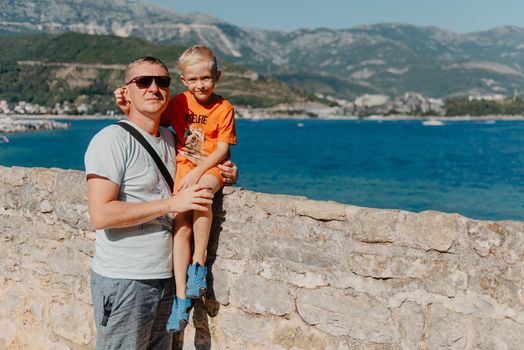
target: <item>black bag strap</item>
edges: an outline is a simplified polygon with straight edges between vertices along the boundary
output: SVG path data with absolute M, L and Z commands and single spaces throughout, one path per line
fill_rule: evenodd
M 117 122 L 116 124 L 120 126 L 129 132 L 146 150 L 150 155 L 155 162 L 158 168 L 162 174 L 172 193 L 174 188 L 174 182 L 172 177 L 169 172 L 164 163 L 160 158 L 158 154 L 151 145 L 136 128 L 125 122 Z

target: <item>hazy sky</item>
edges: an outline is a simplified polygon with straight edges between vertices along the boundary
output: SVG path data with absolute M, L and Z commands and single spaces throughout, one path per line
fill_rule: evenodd
M 288 31 L 301 28 L 313 28 L 324 27 L 337 29 L 354 27 L 358 25 L 391 22 L 428 26 L 432 25 L 460 33 L 484 30 L 503 25 L 516 25 L 524 28 L 524 0 L 323 0 L 319 1 L 305 0 L 148 0 L 144 2 L 154 3 L 181 12 L 201 12 L 217 17 L 237 26 Z

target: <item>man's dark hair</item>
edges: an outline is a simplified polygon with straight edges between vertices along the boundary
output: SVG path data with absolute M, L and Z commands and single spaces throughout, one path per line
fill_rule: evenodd
M 160 59 L 150 56 L 146 56 L 141 58 L 140 58 L 133 61 L 127 65 L 125 72 L 124 81 L 127 82 L 134 78 L 134 77 L 131 76 L 131 70 L 135 67 L 141 64 L 147 63 L 150 64 L 156 64 L 162 66 L 165 70 L 167 74 L 168 77 L 169 75 L 169 71 L 166 65 Z

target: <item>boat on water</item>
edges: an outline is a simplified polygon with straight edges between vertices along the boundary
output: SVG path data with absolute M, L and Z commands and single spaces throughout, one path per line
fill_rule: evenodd
M 0 143 L 8 143 L 9 141 L 9 139 L 4 135 L 0 135 Z
M 445 125 L 443 121 L 436 119 L 428 119 L 430 120 L 426 120 L 422 121 L 422 125 L 429 126 L 441 126 Z

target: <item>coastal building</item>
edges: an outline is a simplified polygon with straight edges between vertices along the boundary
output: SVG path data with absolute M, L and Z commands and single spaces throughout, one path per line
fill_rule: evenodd
M 354 103 L 357 108 L 372 108 L 386 105 L 389 101 L 390 100 L 389 96 L 383 95 L 375 95 L 365 94 L 361 96 L 360 96 L 355 99 Z
M 12 111 L 9 106 L 6 100 L 0 100 L 0 113 L 5 114 L 11 114 L 12 112 Z
M 502 94 L 493 94 L 491 95 L 477 95 L 471 96 L 473 95 L 468 96 L 468 100 L 471 101 L 477 101 L 481 100 L 490 101 L 499 101 L 503 100 L 507 98 L 508 97 Z

